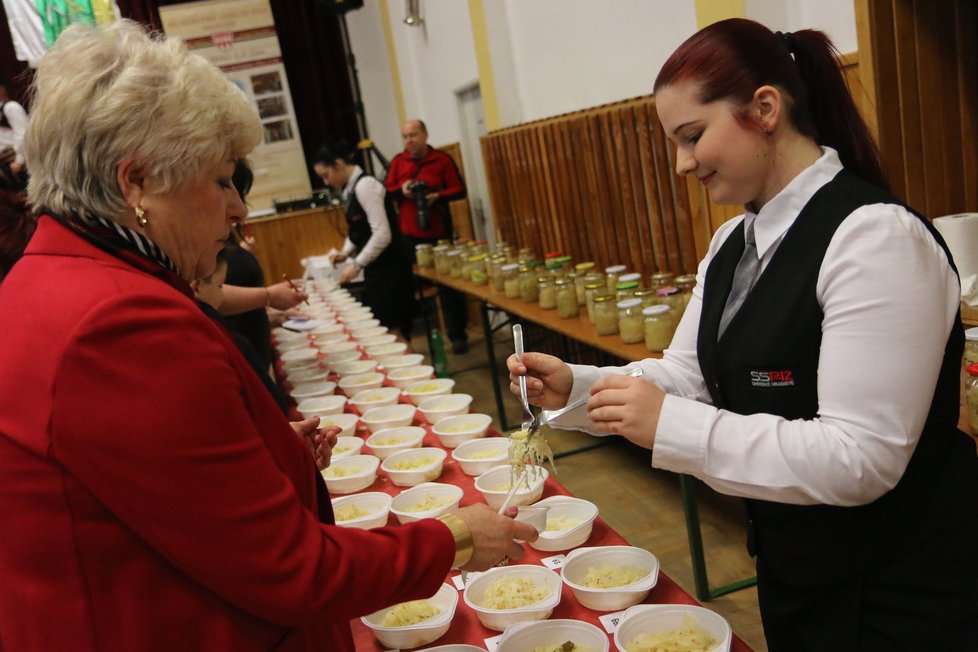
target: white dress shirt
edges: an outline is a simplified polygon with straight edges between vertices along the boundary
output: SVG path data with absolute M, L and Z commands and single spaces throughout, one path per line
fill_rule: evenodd
M 12 100 L 8 100 L 3 105 L 3 112 L 10 126 L 9 128 L 0 127 L 0 150 L 11 146 L 15 152 L 15 157 L 14 162 L 24 164 L 24 159 L 21 149 L 21 142 L 25 132 L 28 119 L 26 112 L 22 106 L 17 102 Z
M 823 155 L 756 213 L 728 221 L 718 229 L 700 266 L 692 298 L 663 360 L 648 359 L 625 366 L 643 368 L 646 379 L 666 391 L 652 453 L 651 466 L 696 476 L 721 493 L 793 504 L 861 505 L 871 502 L 896 485 L 910 460 L 929 411 L 946 343 L 959 306 L 959 281 L 940 246 L 917 217 L 895 204 L 861 206 L 842 222 L 827 248 L 817 280 L 816 295 L 824 314 L 817 383 L 819 417 L 811 420 L 788 420 L 771 414 L 740 415 L 713 407 L 699 367 L 696 349 L 704 279 L 708 264 L 732 231 L 754 219 L 758 255 L 763 271 L 786 232 L 814 193 L 843 169 L 834 149 L 823 148 Z M 571 365 L 575 377 L 570 401 L 586 394 L 596 379 L 624 368 Z M 559 419 L 555 425 L 597 433 L 583 409 Z
M 372 177 L 365 178 L 361 183 L 357 183 L 363 173 L 362 168 L 356 164 L 342 193 L 343 200 L 347 201 L 351 192 L 355 190 L 357 199 L 366 214 L 371 230 L 371 236 L 356 257 L 355 262 L 359 268 L 363 269 L 376 259 L 392 242 L 392 235 L 386 212 L 384 200 L 386 194 L 386 190 L 380 181 Z M 351 255 L 356 249 L 355 245 L 347 238 L 344 243 L 342 251 L 347 255 Z

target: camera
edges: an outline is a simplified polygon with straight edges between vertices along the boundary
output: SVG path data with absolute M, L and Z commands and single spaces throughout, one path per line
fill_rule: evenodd
M 408 187 L 412 194 L 415 204 L 419 229 L 427 231 L 430 227 L 430 221 L 428 211 L 429 206 L 426 197 L 429 187 L 424 181 L 416 180 L 409 183 Z

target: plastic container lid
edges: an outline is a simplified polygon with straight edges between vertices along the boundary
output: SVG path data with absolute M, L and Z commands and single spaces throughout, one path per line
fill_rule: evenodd
M 575 265 L 575 269 L 579 271 L 584 271 L 589 270 L 595 267 L 595 263 L 592 261 L 588 261 L 586 262 L 582 262 Z
M 656 292 L 657 296 L 665 297 L 672 296 L 681 292 L 678 287 L 670 286 L 659 288 Z
M 621 310 L 625 310 L 637 307 L 641 305 L 641 299 L 630 298 L 629 299 L 625 299 L 617 303 L 617 307 Z
M 661 315 L 667 313 L 670 309 L 670 307 L 662 304 L 657 304 L 659 305 L 654 305 L 644 308 L 642 312 L 644 316 Z M 978 366 L 978 363 L 975 364 Z
M 625 282 L 620 282 L 616 284 L 616 290 L 624 290 L 633 289 L 638 287 L 639 283 L 638 281 L 629 281 Z
M 615 295 L 611 294 L 604 294 L 598 295 L 593 297 L 593 301 L 596 303 L 611 301 L 615 300 Z
M 508 263 L 510 264 L 503 265 L 501 268 L 502 271 L 509 271 L 516 270 L 520 267 L 518 263 Z
M 978 376 L 978 363 L 973 363 L 967 367 L 966 370 L 969 375 Z
M 624 265 L 615 265 L 604 268 L 607 274 L 619 274 L 628 268 Z
M 973 327 L 965 330 L 965 339 L 971 341 L 978 341 L 978 327 Z
M 628 274 L 624 274 L 619 277 L 619 282 L 639 282 L 641 279 L 641 273 L 630 273 Z

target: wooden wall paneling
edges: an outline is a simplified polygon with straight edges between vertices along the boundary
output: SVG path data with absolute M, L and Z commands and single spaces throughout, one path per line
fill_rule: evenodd
M 546 242 L 544 251 L 563 251 L 565 247 L 563 241 L 561 225 L 562 217 L 557 207 L 555 193 L 555 184 L 559 184 L 559 177 L 556 173 L 554 154 L 550 146 L 552 142 L 550 128 L 553 122 L 548 122 L 540 125 L 534 130 L 536 159 L 542 184 L 540 189 L 541 201 L 545 207 L 542 216 L 550 216 L 550 219 L 543 219 L 545 238 Z
M 939 7 L 935 4 L 931 11 L 933 15 L 930 27 L 937 30 L 934 34 L 944 32 L 943 38 L 938 40 L 934 59 L 931 63 L 930 75 L 937 87 L 937 94 L 926 103 L 922 102 L 922 111 L 925 117 L 925 129 L 933 130 L 935 120 L 940 125 L 940 138 L 936 145 L 943 170 L 939 179 L 940 191 L 938 203 L 930 217 L 938 217 L 954 211 L 953 207 L 964 206 L 965 186 L 957 181 L 963 176 L 962 120 L 959 111 L 959 100 L 963 90 L 959 82 L 959 72 L 962 62 L 957 56 L 958 47 L 956 30 L 941 29 L 948 19 L 953 20 L 954 7 Z M 942 65 L 942 59 L 948 65 Z
M 651 256 L 647 270 L 650 273 L 667 268 L 669 264 L 665 232 L 666 211 L 661 183 L 656 166 L 654 150 L 656 145 L 654 129 L 651 122 L 655 118 L 649 102 L 640 107 L 637 127 L 639 134 L 638 142 L 639 156 L 639 164 L 642 176 L 643 189 L 649 216 L 648 224 Z
M 623 213 L 621 187 L 615 158 L 614 131 L 615 123 L 610 114 L 605 111 L 598 115 L 603 137 L 599 140 L 600 158 L 603 168 L 603 182 L 607 210 L 602 213 L 602 221 L 606 229 L 612 236 L 613 248 L 609 252 L 612 258 L 611 264 L 624 264 L 634 268 L 634 262 L 630 257 L 622 223 L 622 217 Z
M 912 2 L 897 2 L 893 5 L 897 60 L 902 64 L 898 67 L 899 93 L 899 108 L 903 141 L 902 159 L 905 190 L 904 200 L 927 216 L 926 194 L 922 150 L 920 116 L 918 110 L 919 83 L 916 50 L 916 27 Z
M 953 105 L 957 89 L 942 87 L 939 61 L 945 58 L 937 52 L 943 42 L 947 42 L 947 37 L 937 38 L 939 31 L 937 13 L 939 4 L 928 0 L 913 0 L 916 65 L 918 83 L 915 106 L 909 107 L 908 113 L 916 116 L 920 131 L 921 156 L 919 156 L 924 203 L 917 208 L 931 218 L 946 214 L 944 186 L 950 180 L 951 170 L 944 169 L 944 135 L 948 127 L 940 117 L 941 111 L 935 100 L 945 98 Z
M 536 240 L 533 246 L 536 258 L 541 259 L 543 255 L 552 245 L 552 237 L 549 227 L 549 208 L 546 197 L 546 188 L 547 180 L 543 172 L 542 160 L 538 146 L 538 138 L 536 132 L 540 127 L 536 126 L 522 132 L 522 139 L 525 149 L 524 151 L 530 175 L 531 186 L 530 191 L 533 198 L 533 228 L 530 234 Z
M 513 236 L 511 241 L 517 248 L 525 245 L 523 234 L 527 232 L 527 204 L 530 199 L 524 191 L 524 186 L 520 183 L 521 177 L 525 179 L 525 166 L 520 157 L 519 144 L 515 134 L 509 134 L 503 141 L 503 153 L 501 165 L 509 181 L 507 189 L 513 204 L 513 215 L 511 225 Z
M 449 203 L 448 207 L 452 218 L 454 228 L 458 237 L 472 239 L 476 237 L 471 212 L 470 202 L 467 197 Z M 461 151 L 460 143 L 456 142 L 437 147 L 448 154 L 455 163 L 463 180 L 465 180 L 465 171 Z
M 525 199 L 520 226 L 520 241 L 522 246 L 533 248 L 535 252 L 539 252 L 542 238 L 539 229 L 539 222 L 540 208 L 538 204 L 537 189 L 533 177 L 534 173 L 532 157 L 532 150 L 529 142 L 530 136 L 528 129 L 515 133 L 517 156 L 520 162 L 520 168 L 522 175 L 519 189 L 520 195 Z
M 552 199 L 555 213 L 553 222 L 558 233 L 559 249 L 566 255 L 574 256 L 578 248 L 574 235 L 576 222 L 572 219 L 573 205 L 570 199 L 573 193 L 572 187 L 576 171 L 565 148 L 562 132 L 563 121 L 554 121 L 546 126 L 546 140 L 549 144 L 547 155 L 552 162 L 550 173 L 552 184 Z
M 978 81 L 978 10 L 978 3 L 972 2 L 952 2 L 954 13 L 953 18 L 955 26 L 956 57 L 959 64 L 957 72 L 959 91 L 960 148 L 962 155 L 962 172 L 963 202 L 960 207 L 955 207 L 955 211 L 965 210 L 978 211 Z
M 303 270 L 300 260 L 309 256 L 326 254 L 332 247 L 341 248 L 346 234 L 344 212 L 340 209 L 314 209 L 248 221 L 257 243 L 255 254 L 262 268 L 268 283 L 276 282 L 285 274 L 292 278 L 300 276 Z
M 584 164 L 586 184 L 588 222 L 593 237 L 591 244 L 592 257 L 601 269 L 611 264 L 615 256 L 614 234 L 606 229 L 603 216 L 608 210 L 607 204 L 610 191 L 604 183 L 599 157 L 601 138 L 601 128 L 599 116 L 595 114 L 581 116 L 584 124 L 584 137 L 578 145 L 578 155 Z
M 556 125 L 559 151 L 561 151 L 561 168 L 566 177 L 566 193 L 563 198 L 563 217 L 568 227 L 568 248 L 566 253 L 574 258 L 575 263 L 582 262 L 591 258 L 587 240 L 588 227 L 581 187 L 582 168 L 580 162 L 574 155 L 574 142 L 579 126 L 579 120 L 563 120 Z
M 637 217 L 637 236 L 636 240 L 642 265 L 641 271 L 646 275 L 656 268 L 656 259 L 662 254 L 655 247 L 652 237 L 653 224 L 663 217 L 655 202 L 650 202 L 645 182 L 646 173 L 642 158 L 642 142 L 648 143 L 648 131 L 645 123 L 647 103 L 636 103 L 628 108 L 630 129 L 625 131 L 628 154 L 628 170 L 631 174 L 634 191 L 634 205 Z
M 906 199 L 906 189 L 904 163 L 905 156 L 899 92 L 900 78 L 897 61 L 897 43 L 893 0 L 862 0 L 868 3 L 869 25 L 871 47 L 866 49 L 872 51 L 871 60 L 876 63 L 873 78 L 877 112 L 878 140 L 891 189 L 894 195 L 902 199 Z
M 612 191 L 620 198 L 619 214 L 615 222 L 618 227 L 619 239 L 623 239 L 621 248 L 625 256 L 623 262 L 629 266 L 629 270 L 641 272 L 643 268 L 643 255 L 638 237 L 638 219 L 635 209 L 634 197 L 636 190 L 633 185 L 629 163 L 625 133 L 629 129 L 627 108 L 622 107 L 608 114 L 612 125 L 611 158 L 612 168 L 616 171 L 617 182 Z
M 655 119 L 650 121 L 653 137 L 653 152 L 663 214 L 663 229 L 668 255 L 662 270 L 667 271 L 678 272 L 683 268 L 678 245 L 679 239 L 676 229 L 676 220 L 677 210 L 674 197 L 672 177 L 674 172 L 671 158 L 668 154 L 669 142 L 656 114 Z
M 504 194 L 501 187 L 503 182 L 497 171 L 496 156 L 495 152 L 499 141 L 483 135 L 480 139 L 480 149 L 482 154 L 486 176 L 488 196 L 494 218 L 494 227 L 496 231 L 497 241 L 506 242 L 504 224 L 508 221 L 510 213 L 508 206 L 504 206 Z

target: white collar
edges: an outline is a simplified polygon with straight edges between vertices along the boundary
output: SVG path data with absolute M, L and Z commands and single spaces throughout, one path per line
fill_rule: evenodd
M 354 165 L 347 183 L 342 192 L 342 196 L 344 200 L 353 192 L 356 182 L 363 173 L 363 169 L 358 165 Z
M 815 193 L 823 186 L 834 178 L 843 168 L 836 151 L 832 148 L 823 146 L 820 158 L 800 173 L 756 213 L 745 205 L 744 230 L 755 220 L 754 231 L 758 257 L 763 258 L 767 249 L 780 240 Z

